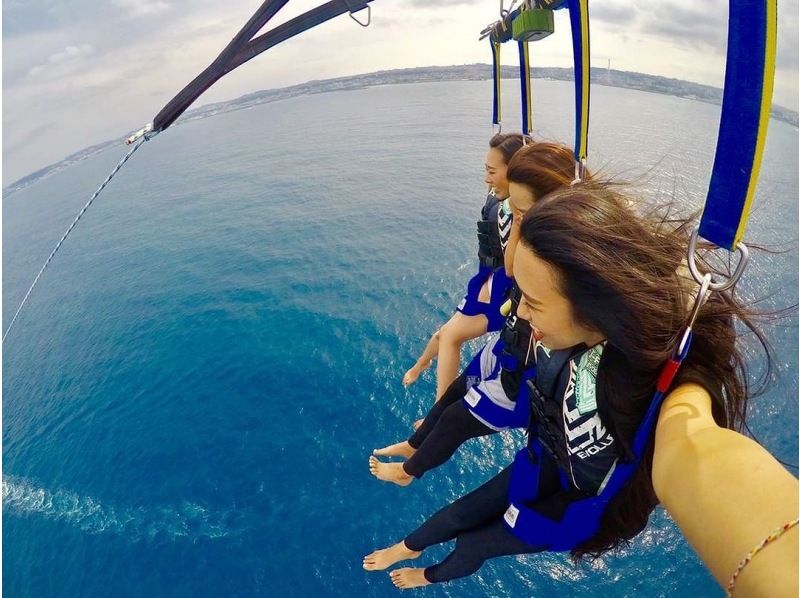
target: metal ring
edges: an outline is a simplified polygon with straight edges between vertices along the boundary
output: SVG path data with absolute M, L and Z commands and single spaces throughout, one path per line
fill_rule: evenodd
M 371 22 L 371 5 L 367 4 L 366 7 L 368 12 L 367 17 L 366 23 L 363 22 L 356 18 L 352 11 L 349 12 L 349 16 L 357 23 L 363 27 L 368 27 Z
M 733 274 L 727 279 L 720 281 L 710 280 L 709 288 L 714 291 L 724 291 L 733 287 L 740 278 L 746 267 L 749 260 L 749 249 L 742 241 L 737 245 L 736 250 L 740 255 L 739 262 Z M 696 227 L 690 237 L 687 258 L 688 267 L 693 277 L 698 284 L 703 284 L 704 276 L 700 272 L 697 266 L 695 258 L 699 233 L 699 227 Z
M 489 36 L 492 35 L 496 22 L 493 22 L 485 27 L 480 33 L 479 36 L 479 41 L 484 39 Z
M 569 186 L 574 186 L 582 182 L 583 177 L 585 173 L 585 162 L 576 160 L 575 163 L 575 174 L 574 179 Z

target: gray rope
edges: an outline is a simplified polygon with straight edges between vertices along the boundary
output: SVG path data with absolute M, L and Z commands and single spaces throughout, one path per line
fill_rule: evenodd
M 58 242 L 39 271 L 22 300 L 2 338 L 1 344 L 4 342 L 6 337 L 11 329 L 32 291 L 44 271 L 49 264 L 60 247 L 86 211 L 114 176 L 142 144 L 150 138 L 146 135 L 139 139 L 107 177 L 83 207 L 69 227 Z

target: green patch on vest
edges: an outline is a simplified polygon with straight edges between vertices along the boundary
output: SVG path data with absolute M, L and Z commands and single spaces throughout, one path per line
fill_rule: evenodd
M 510 205 L 510 201 L 507 197 L 507 199 L 503 200 L 500 205 L 501 212 L 503 216 L 507 216 L 511 214 L 512 212 Z
M 580 416 L 597 410 L 596 393 L 596 383 L 598 368 L 603 349 L 603 344 L 594 347 L 582 355 L 579 361 L 576 374 L 575 387 L 576 407 Z

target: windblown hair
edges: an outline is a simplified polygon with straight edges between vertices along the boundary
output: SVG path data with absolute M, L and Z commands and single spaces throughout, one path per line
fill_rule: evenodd
M 560 291 L 571 303 L 574 317 L 587 328 L 601 332 L 607 340 L 598 373 L 598 392 L 605 395 L 608 408 L 623 422 L 613 431 L 621 458 L 629 457 L 633 436 L 652 399 L 660 371 L 681 338 L 698 285 L 689 276 L 684 263 L 691 222 L 670 217 L 669 208 L 643 215 L 634 212 L 632 201 L 608 183 L 574 185 L 539 199 L 522 221 L 520 244 L 550 265 Z M 715 292 L 700 310 L 693 329 L 693 344 L 672 388 L 689 381 L 701 384 L 712 397 L 714 419 L 720 425 L 740 432 L 745 420 L 747 401 L 754 391 L 749 388 L 745 355 L 737 343 L 735 320 L 752 330 L 766 352 L 767 372 L 771 370 L 771 354 L 768 342 L 752 321 L 752 315 L 731 292 Z M 637 472 L 610 502 L 603 515 L 597 534 L 571 551 L 573 558 L 595 557 L 627 541 L 645 528 L 649 515 L 658 503 L 651 477 L 654 441 L 653 434 Z M 723 272 L 700 259 L 700 271 Z
M 528 136 L 524 136 L 518 133 L 511 133 L 507 134 L 497 133 L 489 141 L 490 148 L 497 149 L 503 155 L 505 164 L 508 164 L 514 155 L 527 143 L 531 143 L 532 139 Z
M 536 197 L 542 197 L 559 189 L 570 186 L 574 179 L 575 171 L 575 162 L 573 152 L 563 144 L 551 142 L 537 142 L 525 146 L 515 154 L 509 163 L 507 173 L 508 181 L 524 185 L 530 188 L 534 193 Z M 583 178 L 591 181 L 591 175 L 587 171 Z

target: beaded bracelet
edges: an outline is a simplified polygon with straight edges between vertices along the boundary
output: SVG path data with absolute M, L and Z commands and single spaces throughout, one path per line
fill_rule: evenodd
M 733 574 L 727 586 L 727 597 L 731 597 L 738 577 L 747 564 L 755 557 L 755 555 L 771 542 L 783 535 L 788 530 L 798 525 L 798 518 L 783 525 L 775 530 L 761 542 L 749 552 L 747 556 L 741 560 L 736 570 Z

